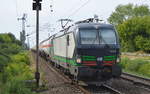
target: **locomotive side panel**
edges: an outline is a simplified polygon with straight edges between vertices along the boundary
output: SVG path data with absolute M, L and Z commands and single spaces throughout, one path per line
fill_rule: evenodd
M 57 56 L 66 57 L 66 44 L 67 40 L 66 42 L 66 36 L 60 36 L 62 37 L 55 38 L 53 43 L 54 47 L 54 55 Z
M 63 67 L 68 69 L 69 66 L 68 65 L 70 64 L 70 60 L 72 63 L 73 59 L 72 61 L 73 57 L 75 48 L 75 41 L 74 36 L 72 31 L 71 33 L 67 34 L 54 38 L 53 42 L 54 52 L 54 61 L 59 65 Z M 67 36 L 69 36 L 69 40 L 68 43 L 69 41 L 69 46 L 67 43 Z
M 44 42 L 43 46 L 44 45 L 43 49 L 46 54 L 48 55 L 49 53 L 49 49 L 48 51 L 49 47 L 49 40 L 48 40 L 45 42 Z
M 75 48 L 75 41 L 74 34 L 72 33 L 67 34 L 69 35 L 69 44 L 67 48 L 68 52 L 67 50 L 67 58 L 73 58 L 73 56 Z

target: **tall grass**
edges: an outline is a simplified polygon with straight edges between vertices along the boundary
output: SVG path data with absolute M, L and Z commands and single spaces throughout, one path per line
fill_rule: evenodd
M 120 64 L 122 68 L 126 71 L 132 72 L 137 74 L 145 76 L 150 77 L 150 62 L 146 60 L 142 59 L 138 59 L 132 60 L 128 58 L 122 58 L 121 63 Z

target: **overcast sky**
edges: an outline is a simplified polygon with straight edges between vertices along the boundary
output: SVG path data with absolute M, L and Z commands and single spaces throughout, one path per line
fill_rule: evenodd
M 40 40 L 42 40 L 48 37 L 48 33 L 50 32 L 50 29 L 47 28 L 55 28 L 59 26 L 59 24 L 58 20 L 62 18 L 68 18 L 68 17 L 74 21 L 75 22 L 83 19 L 90 18 L 94 16 L 94 14 L 97 14 L 99 17 L 100 18 L 106 21 L 107 19 L 110 15 L 115 9 L 119 4 L 126 4 L 130 3 L 139 5 L 144 4 L 146 4 L 150 6 L 150 1 L 148 0 L 43 0 L 42 3 L 42 11 L 40 11 Z M 36 32 L 35 31 L 35 11 L 32 11 L 32 4 L 33 0 L 1 0 L 0 11 L 0 33 L 9 32 L 13 33 L 19 39 L 21 29 L 21 24 L 22 22 L 16 19 L 22 17 L 23 13 L 25 13 L 27 14 L 27 18 L 26 25 L 30 25 L 32 27 L 27 27 L 26 29 L 26 33 Z M 35 44 L 35 34 L 34 34 L 30 36 L 30 42 L 32 45 Z M 53 12 L 50 11 L 50 5 L 52 5 Z

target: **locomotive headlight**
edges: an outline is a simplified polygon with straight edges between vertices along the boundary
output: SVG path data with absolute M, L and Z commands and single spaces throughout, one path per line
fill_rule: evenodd
M 76 61 L 77 63 L 81 63 L 81 58 L 77 58 Z
M 119 56 L 118 58 L 117 56 L 117 58 L 116 62 L 119 63 L 121 61 Z
M 98 61 L 102 61 L 104 59 L 102 57 L 98 57 L 97 60 Z

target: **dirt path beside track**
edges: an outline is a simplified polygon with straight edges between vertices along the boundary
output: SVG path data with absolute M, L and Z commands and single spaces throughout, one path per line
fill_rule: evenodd
M 71 82 L 64 79 L 59 75 L 59 73 L 54 72 L 53 68 L 50 68 L 43 63 L 47 63 L 44 59 L 40 58 L 39 59 L 39 67 L 41 75 L 41 79 L 39 80 L 43 83 L 46 84 L 47 88 L 48 86 L 48 90 L 40 93 L 41 94 L 83 94 L 82 92 L 72 85 L 71 86 Z M 29 57 L 33 59 L 32 60 L 35 60 L 35 53 L 31 53 L 31 57 Z M 34 62 L 36 61 L 32 61 Z

